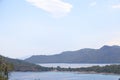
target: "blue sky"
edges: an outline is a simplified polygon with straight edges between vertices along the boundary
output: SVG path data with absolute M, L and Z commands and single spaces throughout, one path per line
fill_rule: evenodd
M 2 55 L 14 58 L 19 58 L 24 56 L 35 55 L 44 55 L 57 54 L 64 51 L 70 51 L 77 50 L 83 48 L 99 48 L 104 45 L 120 45 L 120 0 L 1 0 L 0 3 L 0 52 Z

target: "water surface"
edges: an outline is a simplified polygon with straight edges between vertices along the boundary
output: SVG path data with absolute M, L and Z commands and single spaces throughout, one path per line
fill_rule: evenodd
M 110 75 L 96 74 L 84 74 L 69 72 L 13 72 L 13 74 L 12 72 L 9 80 L 118 80 L 120 77 L 120 75 Z
M 69 67 L 73 68 L 77 68 L 86 67 L 96 66 L 100 66 L 113 65 L 111 64 L 78 64 L 74 63 L 76 64 L 64 63 L 40 63 L 42 64 L 38 64 L 45 67 L 55 67 L 59 66 L 63 68 L 69 68 Z

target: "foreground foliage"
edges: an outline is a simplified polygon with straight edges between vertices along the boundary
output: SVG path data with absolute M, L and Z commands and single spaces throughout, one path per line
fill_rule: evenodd
M 9 76 L 9 73 L 13 68 L 12 64 L 11 64 L 6 61 L 5 60 L 1 55 L 0 58 L 0 80 L 8 80 Z

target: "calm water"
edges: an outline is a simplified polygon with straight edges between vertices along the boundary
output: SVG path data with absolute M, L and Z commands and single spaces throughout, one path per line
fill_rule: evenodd
M 71 64 L 67 63 L 69 64 L 65 63 L 45 63 L 41 64 L 38 64 L 45 67 L 55 67 L 59 66 L 64 68 L 68 68 L 69 67 L 74 68 L 87 67 L 95 66 L 99 66 L 112 65 L 110 64 Z
M 96 74 L 84 74 L 69 72 L 13 72 L 13 74 L 12 72 L 9 80 L 118 80 L 120 77 L 120 75 L 110 75 Z

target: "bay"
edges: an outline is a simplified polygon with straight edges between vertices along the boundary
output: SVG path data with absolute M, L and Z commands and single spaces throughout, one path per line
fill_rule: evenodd
M 10 79 L 8 80 L 118 80 L 120 77 L 120 75 L 109 75 L 105 74 L 107 75 L 103 74 L 87 74 L 72 72 L 12 72 L 10 76 Z

